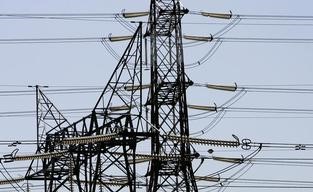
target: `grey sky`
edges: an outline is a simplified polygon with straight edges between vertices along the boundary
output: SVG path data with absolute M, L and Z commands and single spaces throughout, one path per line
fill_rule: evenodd
M 15 90 L 32 90 L 26 85 L 45 85 L 58 88 L 58 86 L 104 86 L 117 62 L 106 50 L 101 43 L 67 43 L 65 44 L 0 44 L 0 91 Z M 270 85 L 311 84 L 299 88 L 313 88 L 312 66 L 313 54 L 313 43 L 232 43 L 224 42 L 210 59 L 201 66 L 186 71 L 193 81 L 199 83 L 209 83 L 232 84 L 236 82 L 239 86 Z M 308 143 L 313 143 L 313 115 L 275 114 L 253 114 L 229 112 L 221 122 L 209 132 L 201 137 L 231 140 L 234 133 L 241 139 L 246 138 L 259 142 Z M 116 22 L 96 21 L 5 19 L 0 19 L 0 39 L 84 37 L 107 37 L 109 33 L 116 35 L 127 35 L 131 33 Z M 59 0 L 48 1 L 32 0 L 25 1 L 11 0 L 0 0 L 0 14 L 31 13 L 117 13 L 124 9 L 128 11 L 144 11 L 149 9 L 149 1 L 103 0 L 88 1 L 78 0 L 63 1 Z M 302 15 L 313 16 L 313 2 L 309 0 L 296 1 L 292 0 L 259 1 L 255 0 L 204 0 L 190 1 L 184 0 L 183 5 L 190 10 L 227 13 L 230 9 L 234 14 L 265 15 Z M 306 21 L 266 21 L 244 20 L 222 37 L 297 38 L 313 38 L 313 19 Z M 313 109 L 312 94 L 283 94 L 261 93 L 248 93 L 232 106 L 237 107 L 252 107 Z M 241 178 L 300 180 L 312 181 L 312 173 L 313 167 L 261 165 L 255 165 Z M 35 116 L 33 117 L 0 117 L 0 140 L 11 139 L 35 139 Z M 90 94 L 48 95 L 59 109 L 78 108 L 93 108 L 99 93 Z M 218 24 L 188 24 L 188 22 L 202 22 L 219 23 L 224 21 L 187 14 L 184 18 L 183 34 L 206 36 L 213 34 L 220 30 L 223 26 Z M 193 87 L 188 90 L 190 104 L 211 105 L 215 103 L 220 106 L 235 94 Z M 0 112 L 15 111 L 26 111 L 35 110 L 35 95 L 28 96 L 0 96 Z M 312 150 L 296 151 L 263 151 L 256 157 L 264 157 L 313 158 Z M 200 46 L 185 49 L 185 64 L 191 63 L 199 60 L 213 45 L 207 43 Z M 209 162 L 204 169 L 203 174 L 212 172 L 227 165 L 212 162 L 212 167 Z M 191 122 L 191 130 L 198 130 L 210 123 L 211 119 Z M 309 189 L 253 189 L 253 191 L 312 191 Z M 226 156 L 240 157 L 241 152 L 218 152 L 219 148 L 215 148 L 217 155 Z M 110 44 L 120 55 L 127 43 Z M 13 149 L 6 146 L 1 146 L 1 155 L 8 153 Z M 252 191 L 249 188 L 229 188 L 225 191 Z M 30 147 L 21 147 L 21 153 L 34 152 Z M 272 24 L 274 25 L 239 25 L 244 23 Z M 71 121 L 78 119 L 82 114 L 69 117 Z M 205 148 L 201 148 L 203 154 L 208 155 Z M 289 24 L 292 23 L 298 25 L 275 25 L 273 24 Z M 248 116 L 258 118 L 237 118 Z M 3 85 L 20 85 L 18 87 Z M 267 118 L 272 116 L 280 118 Z

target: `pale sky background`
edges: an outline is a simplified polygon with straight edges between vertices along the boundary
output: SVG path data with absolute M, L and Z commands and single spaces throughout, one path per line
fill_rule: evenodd
M 35 110 L 35 95 L 15 96 L 2 96 L 1 92 L 15 90 L 32 90 L 26 85 L 45 85 L 57 88 L 64 86 L 104 86 L 117 62 L 106 50 L 101 43 L 29 44 L 1 44 L 1 39 L 91 37 L 107 37 L 109 33 L 116 35 L 130 35 L 130 33 L 117 22 L 97 21 L 17 19 L 0 19 L 0 113 L 3 112 Z M 230 43 L 224 42 L 217 51 L 204 65 L 186 71 L 190 78 L 196 83 L 208 83 L 231 84 L 235 82 L 240 86 L 251 85 L 291 85 L 306 84 L 306 86 L 296 86 L 292 87 L 309 89 L 313 88 L 313 70 L 312 59 L 313 41 L 309 43 Z M 257 142 L 306 143 L 313 143 L 313 115 L 275 114 L 259 114 L 235 113 L 229 112 L 221 122 L 201 138 L 233 140 L 232 134 L 237 135 L 240 139 L 247 138 Z M 123 8 L 127 11 L 144 11 L 149 9 L 149 1 L 135 0 L 96 0 L 92 1 L 74 0 L 51 0 L 47 1 L 33 0 L 22 1 L 14 0 L 0 0 L 0 14 L 15 14 L 37 13 L 41 14 L 56 13 L 119 13 Z M 233 14 L 252 15 L 296 15 L 313 16 L 313 2 L 309 0 L 260 0 L 202 0 L 190 1 L 185 0 L 181 3 L 190 10 L 227 13 L 230 9 Z M 222 37 L 248 37 L 313 39 L 313 19 L 305 21 L 266 21 L 244 20 Z M 289 108 L 313 110 L 312 94 L 248 93 L 232 107 L 248 107 Z M 312 176 L 313 166 L 290 166 L 254 165 L 242 178 L 313 181 Z M 4 117 L 0 116 L 0 140 L 36 139 L 35 117 Z M 78 108 L 93 108 L 100 93 L 90 93 L 88 94 L 48 95 L 57 107 L 61 109 Z M 190 35 L 200 35 L 207 36 L 214 33 L 223 28 L 223 25 L 209 24 L 186 24 L 190 22 L 204 22 L 213 23 L 228 22 L 221 20 L 192 15 L 186 15 L 183 19 L 183 33 Z M 235 93 L 224 92 L 192 87 L 188 90 L 188 102 L 192 104 L 205 105 L 222 104 L 232 97 Z M 312 149 L 303 151 L 262 151 L 257 157 L 313 158 Z M 196 61 L 208 52 L 212 45 L 207 43 L 198 47 L 185 48 L 185 64 Z M 240 192 L 251 191 L 312 191 L 312 189 L 271 189 L 227 188 L 226 191 Z M 208 163 L 203 169 L 203 174 L 208 174 L 213 171 L 226 166 L 227 164 Z M 191 123 L 190 132 L 200 129 L 210 123 L 211 119 L 207 119 Z M 243 152 L 223 152 L 224 148 L 216 148 L 216 155 L 232 157 L 239 157 Z M 112 47 L 121 55 L 127 43 L 111 43 Z M 12 151 L 13 147 L 1 146 L 0 152 L 1 156 Z M 21 147 L 20 153 L 35 153 L 30 147 Z M 77 120 L 83 113 L 67 118 L 71 121 Z M 283 24 L 293 23 L 298 25 L 263 25 L 264 24 Z M 202 148 L 201 154 L 208 155 L 207 148 Z M 258 23 L 262 25 L 239 25 L 243 23 Z M 237 118 L 249 116 L 258 118 Z M 277 118 L 259 118 L 264 116 Z M 147 17 L 140 20 L 146 21 Z M 240 183 L 236 185 L 246 185 Z

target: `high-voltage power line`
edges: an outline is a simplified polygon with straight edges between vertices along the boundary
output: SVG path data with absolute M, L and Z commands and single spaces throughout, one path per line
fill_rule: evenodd
M 231 140 L 223 140 L 193 137 L 194 134 L 190 131 L 190 120 L 189 109 L 197 110 L 204 113 L 194 115 L 194 118 L 200 118 L 208 113 L 215 112 L 221 114 L 226 111 L 233 111 L 264 112 L 312 114 L 312 110 L 263 108 L 237 108 L 230 105 L 215 106 L 193 105 L 187 104 L 187 97 L 186 90 L 191 86 L 196 86 L 225 91 L 239 92 L 238 98 L 243 91 L 304 92 L 311 93 L 313 89 L 274 89 L 270 88 L 230 86 L 194 83 L 188 76 L 185 71 L 183 39 L 201 42 L 222 41 L 243 41 L 312 42 L 312 39 L 283 39 L 225 38 L 218 36 L 194 36 L 182 34 L 182 19 L 185 14 L 195 14 L 222 19 L 230 19 L 239 15 L 201 12 L 190 11 L 181 5 L 180 0 L 151 0 L 150 12 L 126 13 L 121 14 L 126 18 L 149 16 L 145 30 L 142 22 L 137 22 L 138 26 L 132 36 L 83 38 L 37 39 L 22 39 L 0 40 L 0 43 L 87 42 L 102 42 L 119 61 L 110 78 L 90 114 L 73 123 L 69 122 L 66 117 L 47 96 L 43 91 L 45 87 L 35 86 L 36 92 L 36 100 L 37 136 L 36 141 L 28 141 L 4 142 L 5 145 L 36 144 L 36 153 L 29 155 L 19 155 L 17 149 L 0 159 L 3 170 L 8 171 L 2 164 L 21 161 L 30 161 L 30 165 L 26 170 L 25 176 L 14 178 L 8 177 L 0 182 L 0 184 L 9 184 L 17 191 L 29 191 L 29 182 L 40 183 L 39 187 L 48 192 L 65 191 L 93 192 L 98 191 L 146 191 L 150 192 L 163 191 L 176 191 L 197 192 L 205 186 L 222 187 L 224 183 L 230 183 L 238 179 L 220 177 L 222 173 L 235 169 L 234 178 L 237 173 L 247 171 L 254 162 L 266 163 L 270 162 L 290 164 L 297 162 L 308 165 L 307 159 L 261 159 L 253 158 L 264 148 L 304 150 L 313 148 L 313 144 L 267 143 L 255 142 L 248 139 L 239 139 L 235 134 Z M 249 153 L 240 157 L 204 156 L 198 153 L 197 145 L 209 146 L 230 147 Z M 109 14 L 95 15 L 12 15 L 8 14 L 0 16 L 24 18 L 75 19 L 117 18 Z M 211 174 L 199 174 L 203 164 L 207 159 L 230 164 L 224 168 Z M 129 40 L 129 44 L 120 58 L 112 49 L 105 44 L 106 40 L 115 41 Z M 240 181 L 259 182 L 275 182 L 281 185 L 289 181 L 282 180 L 259 180 L 255 179 L 245 180 Z M 99 88 L 66 89 L 68 93 L 88 91 L 99 91 Z M 144 76 L 143 69 L 144 61 L 150 64 L 150 76 Z M 23 113 L 7 113 L 2 115 L 21 115 L 33 114 L 34 110 Z M 28 91 L 20 92 L 4 92 L 0 94 L 32 94 Z M 242 15 L 241 18 L 253 18 L 258 17 L 253 15 Z M 65 92 L 57 89 L 49 91 L 55 94 Z M 27 181 L 26 188 L 17 183 Z M 313 184 L 305 181 L 294 184 Z M 264 17 L 268 19 L 276 17 L 269 15 Z M 212 154 L 214 149 L 209 149 L 207 153 Z M 198 133 L 205 133 L 206 128 Z M 75 111 L 89 110 L 89 108 Z M 244 164 L 244 168 L 237 168 Z M 303 17 L 296 18 L 311 19 Z

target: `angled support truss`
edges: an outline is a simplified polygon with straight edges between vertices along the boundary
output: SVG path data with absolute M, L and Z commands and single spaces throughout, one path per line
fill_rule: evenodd
M 25 178 L 28 180 L 44 180 L 45 186 L 45 191 L 56 191 L 60 190 L 88 192 L 94 192 L 100 189 L 108 191 L 121 191 L 125 189 L 129 191 L 136 191 L 136 173 L 135 163 L 131 163 L 130 158 L 135 159 L 135 152 L 137 143 L 148 138 L 150 134 L 144 131 L 144 127 L 141 121 L 141 113 L 142 97 L 141 90 L 134 85 L 141 85 L 142 73 L 142 25 L 140 24 L 113 73 L 108 83 L 91 113 L 91 114 L 70 125 L 68 122 L 37 86 L 37 108 L 38 146 L 37 153 L 45 153 L 62 151 L 66 151 L 64 155 L 44 159 L 40 161 L 41 167 L 38 162 L 33 161 L 30 166 Z M 98 142 L 94 138 L 103 135 L 112 135 L 113 133 L 117 136 Z M 125 87 L 134 87 L 131 93 L 125 91 Z M 85 138 L 84 141 L 70 138 Z M 133 154 L 132 158 L 125 154 Z
M 64 130 L 66 128 L 68 135 L 73 135 L 73 130 L 69 129 L 70 125 L 69 121 L 66 119 L 51 101 L 43 92 L 40 85 L 36 85 L 36 105 L 37 127 L 37 147 L 36 154 L 38 155 L 53 152 L 57 152 L 67 150 L 67 148 L 65 148 L 51 144 L 51 139 L 53 135 L 59 132 Z M 49 183 L 48 181 L 56 180 L 67 174 L 68 166 L 68 160 L 67 155 L 61 158 L 66 162 L 55 162 L 55 158 L 47 159 L 42 159 L 32 160 L 31 164 L 26 174 L 26 179 L 40 180 L 44 180 L 45 191 L 47 191 Z M 56 174 L 54 174 L 55 169 L 54 168 L 55 166 L 59 167 L 61 171 Z

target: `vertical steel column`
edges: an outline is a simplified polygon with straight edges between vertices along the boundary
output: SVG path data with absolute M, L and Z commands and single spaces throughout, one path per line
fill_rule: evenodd
M 165 160 L 153 159 L 150 165 L 148 175 L 150 176 L 148 186 L 148 191 L 197 191 L 197 186 L 194 177 L 191 162 L 195 154 L 191 154 L 189 142 L 182 139 L 189 136 L 189 131 L 188 114 L 186 100 L 186 90 L 192 83 L 186 76 L 184 68 L 184 63 L 182 39 L 181 24 L 181 19 L 189 10 L 181 8 L 179 0 L 151 0 L 149 25 L 146 36 L 150 36 L 151 84 L 150 96 L 148 103 L 151 107 L 151 122 L 153 126 L 151 129 L 152 134 L 151 143 L 151 153 L 154 155 L 170 155 L 178 158 L 175 160 Z M 181 140 L 178 142 L 170 141 L 165 137 L 173 134 L 180 136 Z

